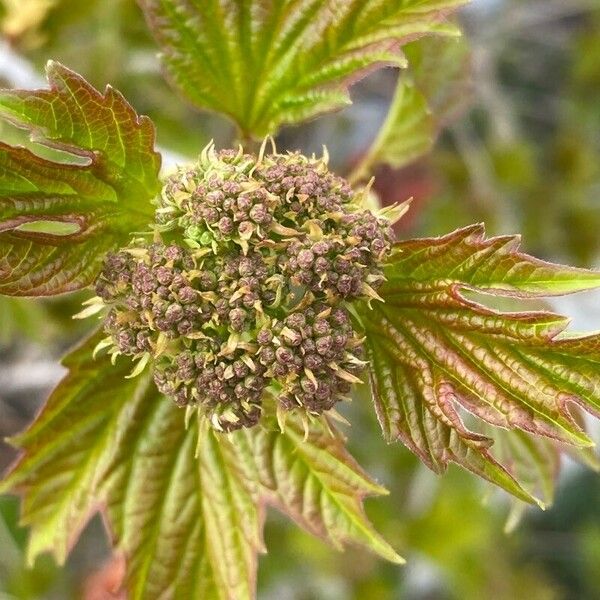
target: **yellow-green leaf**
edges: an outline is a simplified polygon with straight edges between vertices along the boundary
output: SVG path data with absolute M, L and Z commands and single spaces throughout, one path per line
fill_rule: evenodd
M 451 31 L 446 35 L 436 35 L 407 44 L 404 50 L 409 59 L 408 71 L 400 71 L 394 96 L 386 117 L 370 147 L 352 173 L 350 179 L 354 182 L 367 179 L 372 176 L 376 165 L 387 164 L 395 168 L 402 168 L 426 154 L 432 149 L 439 131 L 468 101 L 469 61 L 469 47 L 464 37 L 456 35 L 456 31 Z
M 442 472 L 450 461 L 456 462 L 526 500 L 532 495 L 520 486 L 506 452 L 494 454 L 493 439 L 484 432 L 467 428 L 462 410 L 493 426 L 522 431 L 578 446 L 589 446 L 591 442 L 568 408 L 571 402 L 596 415 L 600 415 L 600 335 L 564 336 L 569 319 L 545 312 L 504 312 L 489 308 L 464 296 L 467 290 L 519 297 L 541 296 L 587 289 L 600 285 L 600 273 L 550 264 L 519 252 L 519 238 L 509 236 L 485 239 L 482 226 L 472 226 L 440 238 L 412 240 L 398 243 L 385 270 L 387 281 L 379 291 L 386 303 L 373 303 L 371 311 L 365 304 L 360 314 L 367 333 L 366 348 L 369 355 L 376 410 L 387 441 L 401 440 L 435 471 Z
M 398 81 L 395 94 L 386 119 L 369 150 L 352 175 L 352 181 L 357 181 L 369 176 L 373 167 L 378 164 L 384 163 L 399 169 L 425 154 L 432 148 L 435 140 L 435 132 L 434 121 L 426 100 L 422 93 L 417 89 L 409 76 L 401 74 Z
M 374 530 L 361 507 L 365 496 L 386 493 L 367 476 L 345 449 L 341 435 L 319 423 L 311 424 L 306 441 L 300 420 L 290 416 L 285 433 L 280 432 L 275 417 L 266 417 L 259 427 L 222 435 L 194 419 L 186 429 L 184 412 L 157 392 L 147 373 L 135 379 L 126 379 L 132 363 L 121 356 L 114 367 L 106 355 L 93 360 L 92 352 L 102 335 L 95 335 L 63 361 L 69 371 L 29 430 L 11 440 L 23 453 L 0 487 L 0 492 L 14 491 L 22 494 L 22 523 L 31 529 L 28 553 L 30 561 L 41 552 L 52 551 L 62 562 L 94 511 L 103 510 L 116 548 L 124 553 L 127 563 L 127 587 L 130 599 L 176 598 L 230 600 L 255 598 L 257 554 L 263 550 L 262 531 L 265 504 L 275 505 L 305 528 L 339 548 L 346 542 L 358 543 L 395 562 L 402 560 Z
M 35 142 L 60 150 L 68 160 L 60 163 L 41 157 L 27 149 L 0 143 L 0 293 L 13 296 L 50 295 L 74 290 L 88 285 L 94 278 L 107 251 L 126 243 L 131 232 L 145 229 L 152 218 L 153 210 L 150 201 L 160 189 L 158 174 L 161 159 L 154 149 L 154 127 L 146 117 L 140 117 L 118 92 L 108 87 L 103 94 L 93 88 L 83 78 L 54 61 L 47 66 L 49 89 L 33 91 L 0 90 L 0 117 L 30 131 Z
M 341 550 L 346 543 L 364 546 L 387 560 L 398 563 L 404 562 L 388 543 L 376 532 L 364 513 L 362 502 L 368 496 L 387 494 L 386 489 L 378 485 L 363 471 L 345 448 L 344 438 L 329 423 L 327 427 L 318 422 L 311 424 L 306 439 L 304 429 L 299 419 L 291 416 L 286 420 L 285 433 L 279 432 L 274 419 L 268 427 L 261 430 L 253 429 L 236 433 L 238 437 L 246 436 L 249 446 L 249 454 L 255 457 L 260 484 L 269 502 L 278 508 L 309 532 L 322 538 Z
M 235 0 L 140 0 L 150 27 L 163 51 L 163 59 L 172 81 L 198 107 L 225 114 L 237 124 L 243 135 L 259 137 L 276 131 L 282 124 L 299 122 L 350 103 L 348 86 L 371 70 L 385 65 L 406 66 L 400 48 L 406 42 L 438 30 L 445 17 L 468 0 L 349 0 L 333 3 L 327 0 L 250 0 L 243 2 Z

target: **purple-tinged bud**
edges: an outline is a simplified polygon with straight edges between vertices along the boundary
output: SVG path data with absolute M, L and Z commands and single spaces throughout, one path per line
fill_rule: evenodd
M 331 266 L 331 262 L 326 258 L 320 255 L 315 261 L 314 266 L 314 272 L 320 275 L 328 272 Z
M 247 195 L 246 194 L 242 194 L 238 196 L 237 201 L 237 206 L 239 210 L 246 212 L 251 208 L 253 203 L 251 198 Z
M 316 336 L 322 336 L 328 334 L 331 330 L 330 326 L 326 319 L 317 319 L 313 325 L 313 330 Z
M 247 314 L 245 310 L 241 308 L 235 308 L 230 311 L 229 315 L 229 319 L 231 326 L 234 331 L 243 331 L 244 327 L 247 316 Z
M 350 276 L 345 274 L 340 276 L 338 281 L 336 287 L 339 293 L 344 297 L 348 296 L 353 291 L 354 287 L 353 278 Z
M 236 360 L 233 364 L 233 368 L 236 378 L 242 379 L 249 374 L 249 368 L 244 362 L 240 360 Z
M 212 225 L 216 224 L 219 220 L 220 215 L 219 211 L 215 208 L 211 207 L 204 207 L 201 212 L 201 216 L 207 224 Z
M 312 251 L 307 249 L 302 249 L 298 254 L 297 259 L 297 263 L 300 268 L 305 269 L 309 269 L 313 263 L 315 257 Z
M 211 207 L 217 207 L 221 205 L 225 198 L 225 193 L 220 190 L 214 190 L 209 192 L 205 196 L 204 201 Z
M 176 245 L 169 245 L 164 250 L 164 255 L 167 260 L 178 261 L 183 257 L 183 249 Z
M 273 332 L 267 329 L 263 329 L 259 331 L 257 335 L 257 339 L 258 343 L 262 346 L 266 346 L 271 343 L 271 342 L 273 338 Z
M 224 216 L 219 221 L 217 226 L 220 232 L 224 235 L 232 235 L 234 227 L 232 219 L 228 217 Z
M 170 291 L 168 287 L 161 285 L 156 289 L 156 293 L 160 299 L 168 299 L 170 295 Z
M 300 384 L 303 391 L 309 394 L 314 394 L 317 389 L 317 384 L 311 379 L 307 377 L 301 377 Z
M 223 192 L 230 195 L 236 195 L 240 193 L 242 187 L 238 183 L 234 181 L 228 180 L 223 183 L 222 188 Z
M 179 291 L 178 295 L 179 299 L 182 304 L 190 304 L 196 301 L 198 297 L 198 292 L 188 285 Z
M 254 225 L 249 221 L 242 221 L 238 226 L 238 233 L 241 238 L 249 238 L 252 234 L 254 230 Z
M 292 410 L 298 406 L 291 395 L 287 394 L 283 394 L 278 399 L 280 406 L 285 410 Z
M 310 370 L 314 371 L 322 367 L 324 363 L 323 359 L 319 355 L 315 354 L 307 354 L 304 358 L 304 366 Z
M 181 335 L 186 335 L 192 332 L 194 327 L 193 326 L 192 322 L 188 319 L 184 319 L 177 324 L 177 332 Z
M 316 340 L 316 350 L 318 354 L 323 355 L 327 355 L 331 350 L 333 346 L 333 338 L 330 336 L 324 336 Z
M 326 401 L 331 397 L 332 393 L 331 386 L 327 382 L 323 381 L 319 381 L 318 384 L 317 389 L 315 393 L 316 398 L 321 401 Z
M 261 204 L 257 204 L 250 209 L 249 216 L 251 220 L 258 224 L 267 224 L 271 222 L 272 218 L 268 212 L 265 206 Z
M 316 345 L 314 339 L 310 338 L 306 338 L 302 343 L 301 346 L 304 352 L 307 353 L 311 353 L 316 351 Z
M 334 347 L 339 348 L 344 348 L 346 345 L 348 341 L 348 336 L 342 333 L 334 333 L 332 337 L 333 337 L 333 343 Z
M 199 286 L 202 291 L 211 291 L 215 289 L 217 284 L 217 276 L 213 272 L 207 271 L 202 271 L 198 278 Z
M 254 292 L 249 292 L 251 293 L 245 294 L 242 298 L 242 304 L 247 308 L 252 308 L 259 299 L 259 295 Z
M 240 259 L 238 269 L 240 276 L 246 276 L 251 275 L 254 271 L 255 266 L 253 261 L 248 257 L 244 257 Z
M 331 314 L 331 318 L 334 324 L 341 326 L 344 325 L 348 325 L 350 321 L 348 312 L 342 308 L 334 308 Z
M 285 376 L 288 372 L 288 366 L 284 364 L 277 362 L 271 366 L 271 369 L 275 377 L 281 377 Z
M 313 253 L 318 256 L 323 256 L 329 252 L 330 250 L 330 245 L 325 241 L 319 241 L 313 245 L 312 250 Z
M 117 345 L 119 348 L 119 350 L 125 354 L 131 354 L 136 352 L 135 342 L 136 342 L 134 333 L 127 330 L 123 330 L 118 333 L 117 340 Z
M 259 354 L 259 362 L 264 366 L 269 366 L 276 360 L 275 351 L 271 346 L 265 346 L 260 349 Z
M 165 313 L 165 320 L 170 324 L 174 324 L 178 321 L 182 319 L 184 315 L 183 307 L 179 304 L 174 303 L 170 305 L 167 309 Z
M 294 359 L 293 353 L 288 347 L 281 347 L 277 348 L 275 355 L 278 362 L 284 365 L 288 365 L 292 363 Z

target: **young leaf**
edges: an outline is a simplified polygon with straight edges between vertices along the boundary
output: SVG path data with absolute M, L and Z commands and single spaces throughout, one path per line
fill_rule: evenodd
M 410 65 L 410 73 L 416 86 L 426 99 L 438 130 L 454 119 L 470 103 L 472 92 L 472 76 L 471 51 L 467 34 L 461 36 L 451 35 L 437 35 L 410 43 L 404 49 Z
M 127 569 L 129 598 L 136 599 L 165 597 L 188 598 L 246 599 L 254 596 L 258 550 L 262 549 L 263 502 L 253 491 L 252 481 L 247 480 L 235 448 L 226 438 L 207 428 L 200 431 L 200 437 L 195 423 L 186 431 L 181 412 L 152 389 L 152 399 L 127 407 L 134 425 L 123 429 L 100 487 L 105 489 L 109 520 L 119 548 L 123 549 L 128 560 Z
M 339 546 L 345 541 L 359 543 L 398 563 L 399 557 L 373 530 L 362 509 L 362 497 L 386 492 L 370 480 L 344 448 L 341 437 L 315 422 L 305 442 L 302 424 L 293 416 L 288 420 L 285 434 L 279 431 L 275 418 L 266 418 L 263 426 L 222 435 L 193 421 L 186 430 L 184 415 L 172 402 L 158 394 L 148 375 L 126 380 L 132 364 L 121 356 L 114 367 L 107 357 L 92 358 L 92 351 L 102 336 L 96 335 L 64 360 L 69 370 L 30 429 L 11 441 L 24 452 L 1 486 L 0 491 L 19 491 L 23 496 L 22 523 L 31 527 L 28 560 L 49 549 L 62 562 L 91 515 L 100 508 L 107 517 L 116 548 L 123 551 L 127 560 L 127 585 L 130 599 L 173 597 L 242 600 L 255 597 L 257 553 L 263 550 L 262 527 L 266 502 L 278 506 L 308 530 Z
M 158 177 L 160 157 L 154 150 L 154 127 L 146 117 L 140 117 L 117 91 L 108 86 L 104 94 L 97 91 L 81 77 L 58 63 L 50 62 L 47 68 L 49 90 L 30 91 L 0 90 L 0 116 L 31 132 L 33 140 L 66 153 L 73 160 L 62 163 L 47 160 L 24 148 L 0 144 L 0 293 L 8 295 L 52 295 L 84 287 L 94 279 L 106 251 L 127 242 L 130 232 L 146 228 L 154 213 L 150 201 L 160 189 Z
M 92 360 L 92 351 L 102 336 L 96 335 L 64 359 L 63 364 L 70 371 L 53 392 L 39 416 L 27 431 L 9 440 L 13 445 L 24 450 L 16 465 L 2 483 L 1 490 L 18 489 L 23 493 L 22 512 L 22 524 L 31 526 L 27 560 L 31 562 L 42 552 L 52 551 L 61 564 L 101 499 L 97 497 L 98 475 L 105 470 L 123 423 L 118 418 L 128 401 L 132 406 L 147 398 L 148 380 L 124 380 L 131 367 L 127 360 L 119 361 L 113 367 L 108 360 L 96 361 Z M 131 411 L 129 407 L 120 418 L 126 421 Z
M 376 409 L 386 440 L 400 439 L 435 471 L 442 472 L 449 461 L 456 462 L 524 499 L 530 498 L 490 450 L 491 440 L 488 436 L 468 430 L 457 409 L 461 408 L 492 425 L 509 429 L 516 429 L 580 446 L 592 444 L 571 414 L 568 405 L 575 402 L 588 411 L 598 415 L 600 407 L 600 335 L 570 337 L 562 335 L 569 320 L 547 312 L 500 312 L 467 298 L 464 293 L 471 291 L 526 297 L 573 292 L 600 285 L 600 274 L 591 271 L 553 265 L 518 252 L 519 239 L 509 236 L 485 239 L 482 226 L 472 226 L 440 238 L 411 240 L 396 244 L 394 255 L 385 270 L 387 281 L 379 291 L 386 303 L 372 303 L 372 311 L 365 306 L 360 315 L 367 333 L 366 347 L 370 362 Z
M 405 66 L 400 47 L 408 41 L 437 30 L 444 18 L 467 0 L 351 0 L 333 3 L 323 0 L 278 0 L 269 2 L 221 0 L 139 0 L 150 26 L 164 53 L 164 61 L 172 80 L 190 100 L 200 107 L 225 114 L 235 121 L 243 135 L 259 137 L 275 132 L 281 124 L 299 122 L 350 103 L 348 86 L 370 70 L 385 65 Z
M 561 456 L 559 444 L 550 439 L 531 435 L 519 430 L 510 430 L 488 426 L 482 430 L 494 441 L 493 453 L 500 463 L 507 465 L 510 471 L 523 487 L 536 497 L 540 499 L 545 506 L 553 505 L 555 485 L 560 469 L 560 460 Z
M 395 168 L 404 167 L 429 152 L 433 146 L 439 131 L 468 100 L 469 48 L 465 38 L 453 34 L 433 36 L 407 44 L 404 50 L 409 59 L 409 69 L 405 72 L 400 72 L 394 97 L 385 120 L 371 146 L 350 176 L 350 180 L 354 182 L 370 178 L 377 164 L 388 164 Z
M 351 180 L 357 181 L 369 176 L 373 166 L 383 163 L 388 164 L 395 168 L 399 168 L 408 164 L 429 151 L 434 144 L 435 136 L 434 121 L 424 96 L 415 86 L 410 77 L 401 74 L 398 81 L 395 94 L 386 119 L 378 133 L 369 150 L 352 175 Z
M 250 446 L 249 453 L 256 459 L 258 480 L 269 502 L 286 514 L 307 531 L 324 539 L 339 549 L 346 543 L 362 545 L 386 559 L 398 563 L 405 562 L 373 528 L 362 509 L 362 502 L 366 496 L 387 494 L 386 490 L 372 481 L 345 449 L 344 440 L 329 423 L 328 428 L 319 422 L 312 422 L 307 439 L 300 419 L 290 416 L 286 421 L 284 434 L 279 433 L 275 419 L 263 430 L 252 429 L 236 432 L 237 437 L 245 435 Z

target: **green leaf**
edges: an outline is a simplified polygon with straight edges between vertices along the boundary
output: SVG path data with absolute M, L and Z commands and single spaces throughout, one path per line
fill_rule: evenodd
M 415 86 L 410 77 L 400 75 L 395 94 L 386 119 L 369 150 L 351 176 L 351 182 L 358 181 L 370 175 L 372 169 L 375 165 L 383 163 L 388 164 L 395 168 L 403 167 L 428 152 L 433 146 L 435 139 L 434 121 L 424 96 Z
M 521 241 L 518 235 L 499 236 L 486 240 L 483 224 L 465 227 L 443 237 L 412 240 L 397 243 L 386 270 L 388 281 L 385 288 L 386 293 L 401 290 L 405 281 L 425 284 L 428 289 L 450 289 L 453 285 L 465 289 L 497 293 L 508 296 L 527 297 L 559 295 L 592 289 L 600 286 L 600 272 L 567 266 L 559 266 L 527 255 L 519 251 Z
M 203 429 L 198 443 L 198 431 L 194 423 L 187 431 L 184 426 L 182 411 L 176 409 L 168 399 L 162 398 L 152 389 L 152 397 L 135 406 L 124 404 L 136 426 L 123 428 L 122 436 L 114 446 L 113 457 L 100 485 L 106 490 L 108 517 L 118 545 L 129 559 L 127 565 L 129 597 L 135 599 L 164 597 L 241 599 L 253 597 L 256 577 L 257 554 L 262 548 L 263 501 L 253 493 L 254 487 L 244 471 L 235 446 L 208 428 Z
M 97 500 L 94 496 L 98 471 L 102 470 L 115 435 L 116 417 L 125 400 L 134 395 L 142 385 L 141 380 L 124 380 L 128 367 L 126 361 L 119 362 L 115 368 L 109 364 L 101 366 L 91 359 L 91 352 L 100 337 L 96 336 L 62 361 L 70 372 L 52 393 L 39 417 L 28 430 L 10 440 L 17 448 L 26 448 L 17 465 L 2 483 L 2 491 L 17 487 L 23 493 L 22 523 L 32 526 L 27 557 L 31 563 L 40 552 L 52 550 L 59 562 L 64 562 L 67 554 L 87 520 Z
M 301 526 L 339 547 L 345 542 L 360 543 L 392 561 L 401 561 L 394 551 L 374 532 L 362 509 L 363 497 L 386 492 L 368 478 L 344 448 L 342 437 L 319 423 L 312 424 L 305 442 L 302 424 L 290 417 L 285 434 L 278 431 L 275 418 L 266 418 L 260 426 L 230 434 L 219 434 L 193 420 L 186 430 L 184 413 L 169 400 L 158 394 L 147 373 L 135 379 L 125 379 L 132 364 L 121 356 L 114 367 L 106 356 L 92 359 L 92 351 L 101 337 L 97 334 L 63 361 L 70 372 L 58 386 L 31 428 L 11 441 L 23 451 L 19 460 L 0 487 L 0 491 L 19 491 L 22 495 L 22 523 L 32 528 L 28 552 L 30 562 L 41 552 L 52 551 L 62 562 L 92 514 L 102 508 L 116 548 L 124 552 L 127 562 L 127 585 L 130 599 L 163 597 L 238 600 L 255 597 L 257 553 L 263 551 L 262 530 L 265 503 L 273 504 L 295 519 Z
M 425 97 L 438 130 L 457 117 L 472 99 L 472 71 L 470 46 L 466 35 L 437 35 L 410 43 L 404 49 L 410 65 L 410 73 L 417 88 Z
M 326 427 L 322 422 L 312 422 L 305 440 L 305 432 L 301 422 L 296 417 L 288 417 L 283 435 L 278 431 L 276 421 L 272 420 L 262 431 L 255 428 L 236 433 L 237 437 L 245 436 L 248 441 L 250 455 L 255 456 L 260 484 L 270 503 L 286 514 L 307 531 L 325 540 L 341 550 L 347 542 L 366 547 L 386 559 L 400 564 L 405 561 L 377 534 L 368 520 L 362 507 L 362 500 L 368 496 L 388 494 L 386 490 L 372 481 L 345 449 L 345 440 L 329 423 Z
M 468 45 L 462 36 L 457 36 L 455 31 L 450 31 L 448 35 L 433 36 L 407 44 L 404 50 L 409 59 L 409 69 L 399 74 L 396 90 L 386 118 L 372 144 L 350 176 L 350 180 L 354 182 L 369 178 L 378 164 L 387 164 L 397 169 L 405 166 L 426 154 L 432 149 L 439 131 L 459 110 L 468 101 L 469 55 Z
M 406 66 L 400 47 L 408 41 L 438 30 L 443 19 L 467 0 L 349 0 L 332 4 L 325 0 L 282 0 L 241 2 L 234 0 L 139 0 L 150 27 L 164 53 L 163 58 L 172 81 L 197 106 L 227 115 L 236 123 L 244 136 L 260 137 L 276 131 L 282 124 L 299 122 L 350 103 L 348 88 L 350 84 L 374 69 L 385 65 Z
M 81 77 L 58 63 L 50 62 L 47 68 L 49 89 L 33 91 L 8 90 L 0 91 L 0 117 L 30 131 L 34 142 L 62 151 L 69 162 L 56 162 L 41 157 L 29 150 L 0 143 L 0 293 L 7 295 L 52 295 L 85 287 L 93 280 L 107 251 L 126 243 L 131 232 L 146 228 L 154 213 L 150 201 L 160 189 L 158 176 L 160 157 L 154 150 L 154 127 L 147 118 L 138 116 L 120 93 L 108 86 L 103 94 L 94 89 Z
M 467 298 L 465 292 L 481 292 L 524 297 L 573 292 L 600 285 L 600 273 L 546 263 L 519 252 L 519 238 L 507 236 L 485 239 L 482 226 L 471 226 L 440 238 L 412 240 L 398 243 L 385 270 L 387 281 L 379 291 L 386 303 L 373 303 L 371 311 L 365 304 L 360 314 L 367 335 L 366 346 L 369 359 L 377 414 L 387 441 L 400 439 L 436 472 L 442 472 L 452 460 L 526 500 L 533 496 L 517 483 L 505 456 L 497 456 L 490 447 L 494 441 L 486 434 L 470 431 L 459 411 L 465 411 L 493 426 L 522 431 L 579 446 L 590 446 L 591 442 L 568 409 L 571 402 L 598 416 L 600 412 L 600 334 L 581 337 L 564 335 L 569 319 L 545 312 L 501 312 Z
M 561 454 L 559 445 L 553 440 L 543 437 L 537 437 L 519 430 L 509 430 L 487 426 L 483 430 L 494 442 L 493 453 L 500 463 L 507 465 L 510 471 L 524 488 L 528 490 L 532 495 L 540 499 L 545 506 L 551 506 L 554 500 L 555 485 L 559 474 Z

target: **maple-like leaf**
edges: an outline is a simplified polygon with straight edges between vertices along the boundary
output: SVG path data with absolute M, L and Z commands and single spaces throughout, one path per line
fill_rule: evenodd
M 197 106 L 225 114 L 236 122 L 243 135 L 259 137 L 276 131 L 281 124 L 299 122 L 350 103 L 348 86 L 371 70 L 384 65 L 405 66 L 405 59 L 400 49 L 404 43 L 431 32 L 437 31 L 446 16 L 467 0 L 280 0 L 239 2 L 235 0 L 139 0 L 150 26 L 163 51 L 163 58 L 170 77 L 179 89 Z
M 568 410 L 571 402 L 597 415 L 600 408 L 600 335 L 578 337 L 563 335 L 569 319 L 546 312 L 504 312 L 489 308 L 467 296 L 468 292 L 528 297 L 567 293 L 599 286 L 600 273 L 555 265 L 519 253 L 519 237 L 509 236 L 485 239 L 482 226 L 472 226 L 440 238 L 411 240 L 398 243 L 385 271 L 387 280 L 379 292 L 386 302 L 372 303 L 372 311 L 366 307 L 359 313 L 367 334 L 366 343 L 377 414 L 387 441 L 400 439 L 430 467 L 440 473 L 451 460 L 500 485 L 522 499 L 531 500 L 533 496 L 516 482 L 505 455 L 494 455 L 491 437 L 468 429 L 458 410 L 461 408 L 493 426 L 515 429 L 581 447 L 592 443 Z
M 11 440 L 23 453 L 0 487 L 0 491 L 19 491 L 22 495 L 22 523 L 31 527 L 28 555 L 30 562 L 43 551 L 52 551 L 62 563 L 91 515 L 100 508 L 106 516 L 116 549 L 123 551 L 127 561 L 127 585 L 130 599 L 161 597 L 236 600 L 255 597 L 257 553 L 263 550 L 262 531 L 265 504 L 272 504 L 291 516 L 302 527 L 339 547 L 346 542 L 358 543 L 397 563 L 402 559 L 374 531 L 361 507 L 364 496 L 386 493 L 366 475 L 344 448 L 342 437 L 330 426 L 314 422 L 305 441 L 303 425 L 294 417 L 288 418 L 285 433 L 280 432 L 275 418 L 265 418 L 261 426 L 223 435 L 193 420 L 186 429 L 184 412 L 157 392 L 148 375 L 126 380 L 132 364 L 122 356 L 114 367 L 106 355 L 93 360 L 92 351 L 102 336 L 95 335 L 63 361 L 69 371 L 29 430 Z
M 435 124 L 438 130 L 459 116 L 472 99 L 472 68 L 471 51 L 468 34 L 459 35 L 433 35 L 409 44 L 403 49 L 410 64 L 409 73 L 416 87 L 425 98 Z
M 386 117 L 371 145 L 350 175 L 351 182 L 365 180 L 372 176 L 378 164 L 386 164 L 396 169 L 404 167 L 428 153 L 433 147 L 439 132 L 460 110 L 468 102 L 469 60 L 469 46 L 464 37 L 456 35 L 456 31 L 451 30 L 443 35 L 432 36 L 409 43 L 403 50 L 409 58 L 409 69 L 399 72 L 395 93 Z
M 257 479 L 268 502 L 286 514 L 307 531 L 325 540 L 341 550 L 347 542 L 366 547 L 388 560 L 399 563 L 404 561 L 373 528 L 362 509 L 362 501 L 368 496 L 387 494 L 386 490 L 372 481 L 345 449 L 345 440 L 331 425 L 316 421 L 311 424 L 306 435 L 301 419 L 292 416 L 286 420 L 284 433 L 280 433 L 275 419 L 271 418 L 261 429 L 256 428 L 238 431 L 235 435 L 239 440 L 245 436 L 249 455 L 254 457 L 257 471 Z
M 435 139 L 434 121 L 426 100 L 422 93 L 417 89 L 409 76 L 400 75 L 393 100 L 386 118 L 370 148 L 351 175 L 350 180 L 354 182 L 370 177 L 374 166 L 384 163 L 396 168 L 400 168 L 410 163 L 428 152 L 433 146 Z
M 93 280 L 107 251 L 126 243 L 131 232 L 145 229 L 152 219 L 153 211 L 150 201 L 160 189 L 158 174 L 161 159 L 154 149 L 154 127 L 147 117 L 139 117 L 118 91 L 108 87 L 102 95 L 81 77 L 54 61 L 47 66 L 49 89 L 33 91 L 8 90 L 0 91 L 0 117 L 30 131 L 34 141 L 61 151 L 72 160 L 65 162 L 55 162 L 39 156 L 28 149 L 0 143 L 0 293 L 7 295 L 52 295 L 84 287 Z

